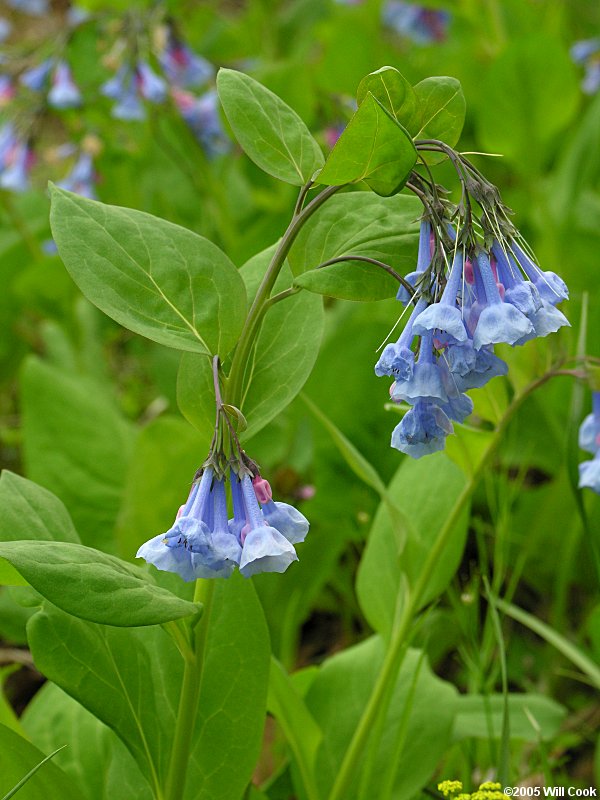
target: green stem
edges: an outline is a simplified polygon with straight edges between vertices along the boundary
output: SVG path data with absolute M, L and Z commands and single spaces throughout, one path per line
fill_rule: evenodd
M 387 685 L 396 681 L 405 651 L 404 645 L 432 574 L 441 558 L 454 528 L 481 475 L 490 462 L 510 421 L 518 409 L 529 395 L 555 375 L 555 372 L 549 372 L 525 388 L 521 394 L 514 398 L 495 431 L 492 439 L 481 461 L 461 492 L 436 541 L 430 551 L 428 557 L 408 598 L 402 609 L 399 621 L 394 631 L 379 674 L 370 697 L 343 759 L 336 779 L 329 796 L 329 800 L 342 800 L 349 794 L 355 771 L 360 762 L 377 716 L 385 711 L 380 705 L 386 696 L 391 696 Z
M 305 208 L 294 215 L 276 250 L 258 289 L 249 311 L 232 361 L 227 388 L 227 402 L 236 406 L 240 403 L 245 367 L 264 313 L 266 304 L 285 260 L 296 237 L 304 225 L 320 206 L 342 187 L 337 185 L 325 189 L 312 200 Z
M 185 661 L 185 665 L 168 775 L 164 795 L 165 800 L 181 800 L 185 789 L 187 770 L 197 715 L 207 635 L 214 591 L 214 580 L 201 580 L 196 581 L 194 602 L 202 602 L 204 606 L 203 614 L 192 633 L 193 652 Z

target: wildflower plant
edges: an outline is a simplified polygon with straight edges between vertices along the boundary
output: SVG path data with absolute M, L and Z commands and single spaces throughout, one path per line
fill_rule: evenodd
M 80 157 L 68 180 L 83 193 L 52 185 L 51 227 L 58 252 L 75 283 L 94 305 L 128 330 L 182 353 L 177 389 L 181 408 L 205 443 L 198 470 L 181 488 L 182 507 L 173 509 L 167 530 L 152 530 L 120 557 L 84 545 L 59 499 L 26 480 L 5 472 L 0 484 L 11 534 L 0 545 L 0 577 L 30 585 L 42 599 L 27 628 L 36 665 L 50 680 L 91 713 L 114 756 L 113 786 L 139 782 L 129 795 L 160 800 L 230 800 L 252 796 L 251 780 L 260 749 L 267 706 L 288 738 L 294 761 L 291 793 L 314 800 L 415 796 L 431 779 L 443 747 L 453 739 L 455 687 L 433 675 L 421 650 L 408 646 L 422 611 L 447 585 L 466 540 L 465 507 L 477 482 L 449 462 L 435 461 L 437 491 L 432 495 L 425 466 L 410 493 L 425 492 L 408 527 L 377 473 L 336 431 L 340 447 L 382 496 L 399 536 L 374 535 L 361 562 L 356 592 L 377 635 L 327 661 L 310 683 L 297 686 L 271 652 L 264 615 L 251 577 L 266 572 L 265 581 L 286 581 L 301 559 L 310 513 L 273 499 L 270 486 L 246 448 L 253 435 L 270 424 L 300 392 L 317 358 L 323 327 L 323 296 L 343 300 L 394 299 L 405 326 L 396 342 L 385 346 L 375 372 L 393 379 L 391 398 L 407 412 L 392 434 L 392 446 L 417 458 L 443 448 L 447 435 L 473 411 L 469 394 L 510 368 L 493 350 L 500 343 L 515 347 L 569 324 L 556 305 L 568 296 L 560 276 L 540 266 L 513 223 L 497 189 L 456 146 L 466 112 L 461 85 L 451 77 L 430 77 L 413 87 L 395 68 L 385 67 L 361 80 L 355 113 L 327 157 L 295 111 L 250 76 L 227 68 L 218 72 L 217 91 L 226 120 L 243 152 L 268 175 L 298 188 L 296 204 L 279 240 L 238 268 L 216 244 L 191 231 L 148 214 L 91 200 L 91 160 Z M 130 112 L 164 100 L 164 85 L 139 57 L 118 66 L 105 94 Z M 172 34 L 162 68 L 180 92 L 204 79 L 204 68 Z M 461 192 L 457 203 L 435 179 L 435 166 L 443 160 L 453 166 Z M 428 512 L 426 540 L 407 542 L 407 532 Z M 490 460 L 503 430 L 500 424 L 476 469 Z M 391 601 L 373 603 L 373 588 L 383 582 Z M 26 144 L 7 135 L 1 154 Z M 496 789 L 481 787 L 481 797 L 494 797 Z M 408 557 L 400 569 L 398 558 L 406 544 Z M 399 773 L 399 759 L 412 767 Z

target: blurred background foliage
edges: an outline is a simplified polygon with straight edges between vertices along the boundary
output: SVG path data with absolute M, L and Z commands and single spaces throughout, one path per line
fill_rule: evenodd
M 68 508 L 84 543 L 131 559 L 140 543 L 168 526 L 209 443 L 178 411 L 176 388 L 180 355 L 125 331 L 83 300 L 49 243 L 47 180 L 63 181 L 80 150 L 93 156 L 95 193 L 102 201 L 148 211 L 214 239 L 239 266 L 279 238 L 294 207 L 295 190 L 266 176 L 225 138 L 218 153 L 197 139 L 172 97 L 160 104 L 147 104 L 145 121 L 116 120 L 99 88 L 108 79 L 124 16 L 148 25 L 157 9 L 118 1 L 90 0 L 83 6 L 90 15 L 64 36 L 67 7 L 59 2 L 34 15 L 17 2 L 1 4 L 0 16 L 12 27 L 2 46 L 0 68 L 10 73 L 10 63 L 38 63 L 60 41 L 85 100 L 79 109 L 54 110 L 17 95 L 2 102 L 0 119 L 18 119 L 35 153 L 26 192 L 0 191 L 0 464 L 56 492 Z M 164 4 L 189 46 L 212 64 L 246 70 L 297 110 L 326 149 L 352 113 L 354 93 L 361 77 L 385 64 L 394 65 L 413 83 L 431 75 L 452 75 L 462 82 L 469 110 L 459 149 L 503 155 L 473 158 L 500 190 L 543 267 L 561 273 L 572 291 L 566 310 L 573 330 L 503 353 L 511 372 L 474 394 L 476 420 L 449 444 L 449 457 L 467 470 L 516 390 L 543 374 L 553 361 L 575 353 L 578 339 L 597 357 L 600 320 L 600 93 L 583 92 L 584 67 L 570 59 L 572 43 L 600 35 L 600 7 L 590 0 L 460 0 L 427 4 L 447 13 L 442 28 L 425 42 L 386 23 L 381 0 L 347 3 L 316 0 L 250 0 L 246 2 L 173 2 Z M 443 593 L 414 635 L 437 674 L 463 692 L 487 694 L 501 690 L 499 650 L 482 582 L 549 625 L 565 641 L 600 659 L 600 611 L 593 541 L 599 542 L 600 502 L 590 492 L 583 498 L 572 486 L 577 463 L 576 428 L 589 405 L 589 391 L 566 378 L 557 378 L 520 407 L 474 496 L 465 550 L 449 568 Z M 289 670 L 311 665 L 366 638 L 373 625 L 367 603 L 354 592 L 357 570 L 378 508 L 379 496 L 354 473 L 327 430 L 300 395 L 285 412 L 248 442 L 248 449 L 270 479 L 278 498 L 300 502 L 312 530 L 290 574 L 256 578 L 270 629 L 274 652 Z M 542 775 L 587 786 L 600 780 L 596 743 L 600 714 L 597 693 L 562 652 L 518 622 L 503 622 L 509 690 L 544 695 L 541 729 L 528 728 L 511 742 L 513 774 L 535 782 Z M 323 346 L 304 392 L 389 482 L 407 459 L 388 446 L 395 413 L 384 409 L 388 388 L 373 375 L 375 352 L 399 314 L 394 300 L 371 303 L 327 302 Z M 445 751 L 435 754 L 440 776 L 486 776 L 497 760 L 497 737 L 476 726 L 474 710 Z M 24 644 L 27 609 L 18 587 L 0 593 L 0 665 L 10 648 Z M 19 712 L 38 686 L 32 670 L 0 666 L 6 697 Z M 408 519 L 443 488 L 425 462 L 419 474 L 423 489 L 414 495 L 399 493 Z M 259 777 L 276 774 L 283 757 L 274 731 L 274 739 L 259 769 Z M 270 798 L 286 797 L 286 769 L 271 784 Z M 456 189 L 450 167 L 437 166 L 438 181 Z M 17 725 L 9 705 L 0 701 L 0 722 Z M 588 301 L 587 326 L 581 327 L 583 297 Z M 75 147 L 63 157 L 58 150 L 69 142 Z

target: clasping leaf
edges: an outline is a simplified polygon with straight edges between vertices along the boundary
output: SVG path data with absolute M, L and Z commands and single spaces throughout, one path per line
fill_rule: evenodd
M 322 170 L 315 178 L 317 182 L 328 185 L 352 183 L 364 180 L 373 191 L 382 196 L 392 195 L 403 187 L 416 162 L 417 154 L 410 136 L 371 92 L 368 92 L 330 154 Z

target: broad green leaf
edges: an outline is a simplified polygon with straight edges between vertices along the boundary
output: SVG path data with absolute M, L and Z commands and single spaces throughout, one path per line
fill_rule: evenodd
M 124 629 L 93 624 L 65 614 L 51 606 L 43 608 L 28 623 L 28 637 L 35 663 L 40 671 L 117 733 L 129 749 L 149 783 L 156 789 L 165 778 L 170 754 L 176 710 L 176 698 L 182 675 L 181 658 L 170 637 L 162 628 Z
M 502 154 L 512 162 L 521 172 L 530 173 L 540 169 L 556 137 L 572 120 L 579 102 L 579 89 L 576 71 L 562 42 L 544 32 L 510 42 L 499 57 L 493 62 L 485 76 L 477 113 L 477 121 L 483 147 Z
M 4 542 L 27 539 L 52 541 L 79 542 L 79 538 L 64 504 L 49 491 L 30 480 L 4 469 L 0 477 L 0 505 L 2 512 L 0 519 L 0 541 Z
M 177 400 L 179 408 L 184 417 L 196 428 L 202 439 L 209 443 L 214 430 L 215 418 L 215 403 L 212 366 L 210 359 L 192 353 L 184 353 L 181 359 L 177 379 Z
M 306 184 L 324 163 L 322 152 L 303 121 L 283 100 L 249 76 L 237 71 L 221 68 L 217 77 L 217 88 L 224 111 L 238 141 L 248 156 L 264 171 L 285 182 L 300 186 Z
M 159 624 L 198 612 L 198 606 L 188 602 L 153 584 L 144 571 L 112 556 L 79 544 L 44 541 L 15 541 L 0 544 L 0 556 L 9 561 L 36 591 L 63 611 L 89 621 L 116 626 L 138 626 Z
M 296 396 L 308 378 L 317 357 L 322 336 L 324 316 L 321 297 L 302 292 L 274 305 L 265 315 L 254 350 L 246 369 L 244 391 L 240 409 L 246 418 L 248 427 L 241 434 L 241 439 L 248 440 L 283 410 Z M 198 357 L 187 355 L 182 359 L 178 381 L 178 402 L 183 414 L 205 436 L 212 432 L 214 425 L 214 395 L 210 367 Z M 239 270 L 247 284 L 249 297 L 253 296 L 274 250 L 274 246 L 253 257 Z M 292 281 L 289 267 L 285 264 L 274 289 L 276 293 L 289 287 Z
M 73 279 L 87 298 L 105 313 L 130 330 L 165 345 L 187 351 L 225 356 L 235 343 L 241 330 L 246 301 L 243 284 L 234 265 L 218 247 L 206 239 L 186 229 L 139 211 L 107 205 L 52 187 L 51 226 L 60 255 Z
M 528 694 L 508 694 L 508 702 L 511 739 L 518 739 L 536 744 L 540 739 L 547 740 L 552 739 L 558 732 L 567 712 L 563 706 L 545 695 Z M 473 738 L 489 739 L 490 737 L 499 739 L 501 734 L 504 696 L 500 694 L 487 696 L 468 694 L 459 696 L 456 700 L 456 714 L 453 732 L 454 740 Z
M 0 723 L 0 797 L 12 796 L 11 792 L 28 773 L 36 768 L 47 756 L 16 733 Z M 81 796 L 76 786 L 62 770 L 50 761 L 46 761 L 27 781 L 18 791 L 18 800 L 81 800 Z
M 54 495 L 42 487 L 5 469 L 0 478 L 0 505 L 2 512 L 0 519 L 0 542 L 6 542 L 25 539 L 38 540 L 52 540 L 78 542 L 79 538 L 68 513 L 62 502 Z M 23 585 L 27 582 L 14 567 L 4 559 L 0 558 L 0 585 Z
M 372 93 L 368 93 L 331 151 L 323 168 L 316 178 L 317 182 L 328 185 L 338 185 L 358 182 L 364 180 L 371 189 L 379 195 L 388 196 L 400 190 L 408 178 L 417 160 L 417 154 L 409 134 L 375 98 Z
M 23 728 L 33 744 L 45 752 L 50 752 L 60 746 L 67 745 L 55 758 L 55 763 L 77 783 L 81 796 L 89 800 L 113 800 L 117 797 L 125 797 L 129 800 L 152 800 L 151 789 L 128 750 L 114 733 L 97 718 L 53 683 L 48 681 L 36 694 L 25 710 L 22 719 Z
M 417 84 L 414 88 L 421 117 L 418 130 L 410 130 L 415 139 L 438 139 L 453 147 L 459 140 L 464 123 L 466 111 L 466 103 L 460 82 L 456 78 L 442 76 L 428 78 Z M 424 154 L 428 163 L 435 163 L 445 157 L 434 154 Z
M 25 362 L 21 376 L 21 388 L 25 468 L 28 476 L 56 494 L 66 505 L 84 543 L 105 550 L 114 550 L 114 524 L 121 502 L 124 481 L 134 438 L 133 426 L 122 416 L 101 385 L 90 379 L 64 372 L 31 356 Z M 17 538 L 28 538 L 28 533 Z
M 399 123 L 409 131 L 414 130 L 419 125 L 420 117 L 415 91 L 411 85 L 398 70 L 390 66 L 385 66 L 369 74 L 360 82 L 357 92 L 357 101 L 359 106 L 370 92 L 396 119 Z
M 381 797 L 380 781 L 390 768 L 394 770 L 393 797 L 410 798 L 427 782 L 450 741 L 456 692 L 453 686 L 434 675 L 419 650 L 409 649 L 395 684 L 384 725 L 380 748 L 375 757 L 367 797 Z M 384 655 L 384 645 L 380 637 L 375 636 L 330 658 L 323 663 L 307 694 L 306 702 L 311 713 L 323 732 L 323 741 L 317 760 L 317 772 L 322 796 L 326 797 L 339 768 L 342 758 L 359 721 L 381 667 Z M 356 798 L 356 785 L 346 800 Z
M 396 473 L 388 489 L 391 498 L 409 520 L 408 537 L 403 551 L 399 552 L 399 541 L 390 520 L 388 509 L 383 503 L 377 512 L 359 568 L 356 588 L 361 607 L 372 627 L 387 638 L 391 632 L 398 595 L 403 586 L 402 575 L 406 575 L 411 586 L 417 578 L 431 548 L 448 518 L 465 483 L 464 474 L 442 452 L 420 460 L 406 459 Z M 420 604 L 429 602 L 444 590 L 454 574 L 463 552 L 467 529 L 468 514 L 465 510 L 455 527 L 444 556 L 433 573 Z
M 34 616 L 28 626 L 31 650 L 38 668 L 65 691 L 116 732 L 126 745 L 157 794 L 165 783 L 170 757 L 182 677 L 182 659 L 173 641 L 161 626 L 127 630 L 88 623 L 49 607 Z M 205 670 L 202 679 L 197 720 L 188 767 L 185 800 L 240 800 L 252 774 L 261 746 L 265 712 L 269 665 L 268 635 L 262 611 L 251 583 L 236 575 L 227 581 L 217 581 L 207 635 Z
M 342 263 L 315 270 L 310 270 L 301 274 L 294 280 L 294 284 L 310 292 L 334 298 L 366 302 L 395 297 L 399 287 L 399 282 L 392 276 L 377 266 L 356 260 L 350 260 Z
M 334 197 L 302 228 L 289 254 L 289 262 L 296 277 L 295 282 L 313 291 L 318 291 L 348 300 L 379 300 L 395 295 L 399 284 L 379 267 L 356 261 L 338 264 L 308 273 L 316 267 L 332 259 L 357 255 L 373 258 L 389 265 L 402 274 L 413 269 L 417 254 L 418 232 L 417 220 L 423 208 L 413 196 L 399 195 L 389 198 L 382 198 L 367 192 L 352 192 Z
M 117 534 L 118 552 L 125 560 L 132 560 L 140 545 L 149 538 L 169 529 L 181 504 L 185 502 L 196 471 L 207 455 L 210 438 L 203 440 L 190 425 L 178 417 L 164 415 L 151 422 L 141 430 L 137 438 L 125 480 L 122 505 L 117 520 Z

